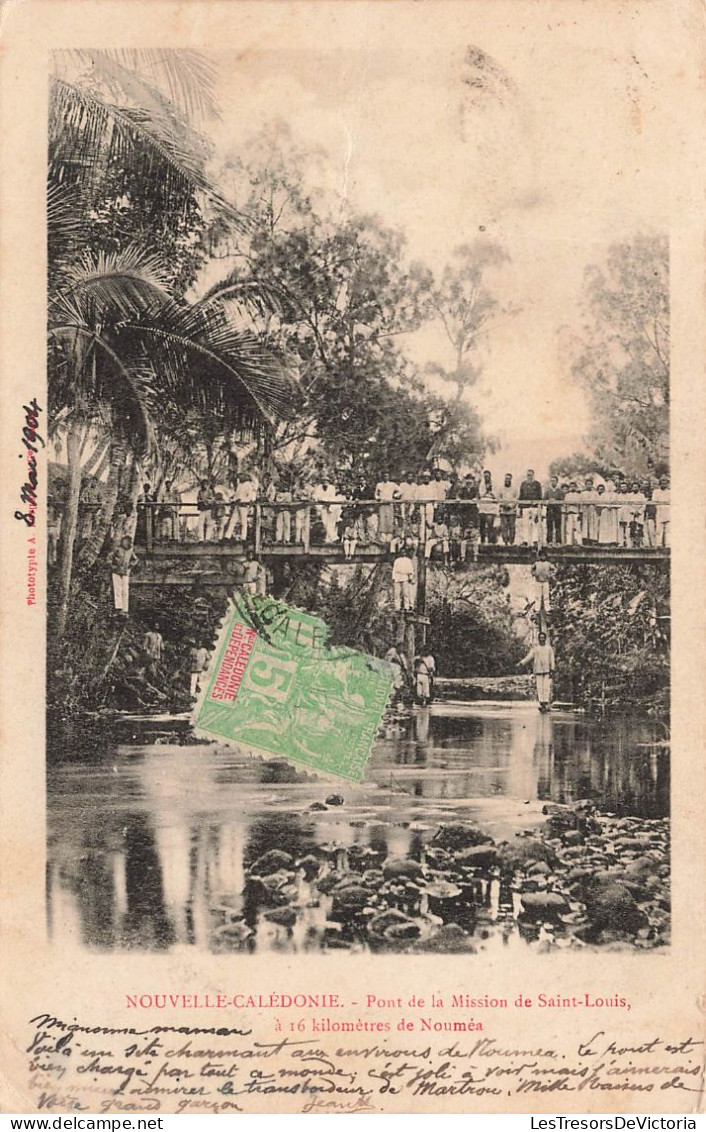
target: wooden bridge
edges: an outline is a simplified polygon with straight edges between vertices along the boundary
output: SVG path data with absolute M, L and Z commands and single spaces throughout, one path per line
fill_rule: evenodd
M 190 586 L 196 583 L 231 589 L 241 575 L 241 563 L 251 551 L 277 575 L 290 564 L 352 565 L 391 562 L 400 554 L 408 554 L 421 564 L 433 562 L 446 550 L 454 568 L 472 568 L 473 564 L 530 565 L 537 560 L 538 548 L 545 547 L 548 559 L 557 565 L 579 564 L 632 565 L 652 564 L 668 567 L 670 547 L 662 545 L 626 545 L 606 544 L 596 540 L 546 543 L 546 502 L 532 505 L 538 543 L 479 542 L 469 536 L 463 513 L 476 504 L 463 500 L 387 504 L 374 500 L 336 502 L 311 500 L 289 503 L 224 504 L 222 516 L 205 522 L 195 503 L 176 506 L 152 503 L 143 506 L 136 551 L 142 562 L 132 581 L 135 585 Z M 345 552 L 340 536 L 325 542 L 326 531 L 320 517 L 327 508 L 339 531 L 347 512 L 362 516 L 363 532 Z M 439 540 L 423 519 L 432 506 L 438 514 L 460 515 L 464 536 Z M 566 505 L 562 505 L 560 535 L 567 533 L 569 516 Z M 365 523 L 379 529 L 389 525 L 390 529 L 371 537 Z M 601 505 L 601 514 L 620 504 Z M 238 537 L 223 537 L 232 526 Z M 277 522 L 280 515 L 287 515 L 286 525 Z M 576 525 L 575 511 L 571 518 L 574 537 Z M 657 541 L 654 530 L 648 541 Z
M 245 561 L 254 557 L 270 570 L 273 593 L 285 592 L 287 568 L 297 563 L 350 566 L 391 562 L 401 554 L 416 560 L 413 609 L 398 610 L 397 644 L 411 663 L 419 647 L 424 645 L 430 620 L 426 614 L 427 569 L 438 552 L 457 570 L 472 570 L 476 564 L 532 565 L 546 539 L 546 521 L 543 504 L 535 505 L 537 545 L 477 541 L 474 528 L 456 523 L 456 537 L 438 539 L 439 529 L 426 523 L 428 501 L 416 505 L 416 517 L 412 522 L 403 504 L 389 504 L 386 514 L 380 501 L 358 501 L 348 504 L 332 504 L 343 513 L 334 526 L 337 512 L 321 513 L 332 503 L 309 501 L 296 504 L 227 504 L 227 513 L 209 521 L 191 504 L 191 514 L 182 506 L 168 510 L 153 503 L 144 508 L 141 529 L 145 541 L 136 545 L 141 567 L 132 576 L 133 586 L 197 586 L 229 592 L 245 583 Z M 669 546 L 622 546 L 583 541 L 546 545 L 547 557 L 553 564 L 669 565 Z M 346 506 L 358 516 L 377 517 L 370 530 L 363 526 L 361 539 L 343 541 L 340 536 Z M 456 514 L 469 505 L 462 501 L 434 502 L 434 521 L 452 508 Z M 236 519 L 240 524 L 237 539 L 224 537 Z M 541 627 L 546 631 L 547 616 L 542 603 L 539 614 Z M 565 534 L 567 516 L 563 515 L 559 535 Z M 277 522 L 277 516 L 287 512 L 288 522 Z M 568 528 L 575 534 L 575 515 Z

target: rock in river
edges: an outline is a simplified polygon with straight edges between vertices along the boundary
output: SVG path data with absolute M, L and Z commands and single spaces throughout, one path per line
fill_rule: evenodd
M 250 874 L 257 876 L 267 876 L 276 873 L 281 870 L 288 870 L 292 868 L 294 863 L 293 858 L 290 854 L 277 849 L 271 849 L 255 861 L 250 868 Z
M 523 893 L 520 898 L 523 906 L 524 914 L 529 918 L 537 920 L 555 920 L 563 913 L 569 912 L 569 906 L 565 899 L 559 894 L 554 892 L 537 892 L 535 893 Z

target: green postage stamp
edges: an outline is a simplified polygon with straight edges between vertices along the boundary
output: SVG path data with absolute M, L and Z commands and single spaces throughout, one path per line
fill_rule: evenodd
M 204 677 L 194 716 L 195 734 L 226 740 L 305 765 L 320 772 L 359 782 L 394 681 L 390 666 L 383 661 L 348 648 L 328 646 L 329 627 L 320 619 L 269 597 L 243 594 L 230 602 L 208 670 Z

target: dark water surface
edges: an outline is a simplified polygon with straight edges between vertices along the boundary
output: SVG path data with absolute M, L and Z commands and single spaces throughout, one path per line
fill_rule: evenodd
M 541 823 L 543 803 L 592 799 L 602 811 L 647 819 L 669 815 L 669 757 L 649 725 L 625 717 L 601 725 L 569 712 L 540 716 L 534 704 L 516 703 L 438 704 L 391 728 L 374 750 L 364 784 L 334 783 L 218 745 L 179 745 L 144 730 L 143 742 L 72 744 L 48 770 L 48 899 L 50 935 L 61 947 L 224 950 L 246 949 L 317 950 L 331 940 L 331 898 L 316 890 L 299 870 L 287 879 L 287 904 L 298 909 L 294 925 L 272 923 L 246 884 L 246 869 L 274 847 L 300 859 L 314 852 L 327 868 L 345 869 L 350 850 L 367 853 L 372 868 L 388 857 L 424 860 L 424 846 L 444 822 L 474 821 L 497 841 Z M 312 812 L 333 791 L 343 796 L 343 804 Z

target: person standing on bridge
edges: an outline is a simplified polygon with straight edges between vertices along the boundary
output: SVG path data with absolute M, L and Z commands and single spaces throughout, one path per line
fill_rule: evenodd
M 459 492 L 459 498 L 464 501 L 464 506 L 460 509 L 463 538 L 471 548 L 471 556 L 473 561 L 477 561 L 478 555 L 479 533 L 479 516 L 478 505 L 479 493 L 478 484 L 475 476 L 471 471 L 464 475 Z
M 480 543 L 495 544 L 497 538 L 496 519 L 499 513 L 499 505 L 493 488 L 492 479 L 490 471 L 483 471 L 483 481 L 478 508 L 479 512 L 480 534 Z
M 615 482 L 612 478 L 607 480 L 605 485 L 599 485 L 597 489 L 600 501 L 599 518 L 599 544 L 606 546 L 618 546 L 618 496 Z
M 197 497 L 198 522 L 197 527 L 198 537 L 199 541 L 211 541 L 213 524 L 212 515 L 212 510 L 215 499 L 213 490 L 208 480 L 205 479 L 200 482 L 200 486 Z
M 505 546 L 514 545 L 516 534 L 516 526 L 518 499 L 518 491 L 513 485 L 513 478 L 511 473 L 507 473 L 504 478 L 504 482 L 498 494 L 501 537 Z
M 653 490 L 652 500 L 656 505 L 656 536 L 657 546 L 670 547 L 670 532 L 670 482 L 668 476 L 664 475 L 659 478 L 659 486 Z
M 415 516 L 417 512 L 416 501 L 418 497 L 418 486 L 413 472 L 408 470 L 403 481 L 399 484 L 401 531 L 403 538 L 409 537 L 418 540 L 419 530 L 418 517 L 415 524 Z
M 159 522 L 160 536 L 161 540 L 177 542 L 179 538 L 179 513 L 181 505 L 181 494 L 174 488 L 172 480 L 167 480 L 159 494 L 159 500 L 162 505 L 159 509 Z
M 535 477 L 534 469 L 530 468 L 520 486 L 519 493 L 519 540 L 522 545 L 537 545 L 540 539 L 539 510 L 537 503 L 542 500 L 542 490 L 540 482 Z
M 225 531 L 225 539 L 234 538 L 236 523 L 239 528 L 239 539 L 243 542 L 247 542 L 249 517 L 251 510 L 251 505 L 256 501 L 258 488 L 257 483 L 248 475 L 243 475 L 235 492 L 231 516 Z
M 144 483 L 142 492 L 137 497 L 137 520 L 135 534 L 136 541 L 142 545 L 146 545 L 148 532 L 152 537 L 155 514 L 154 509 L 150 506 L 156 501 L 156 495 L 153 491 L 150 483 Z
M 385 470 L 375 488 L 375 499 L 379 502 L 378 515 L 378 533 L 382 542 L 390 544 L 394 534 L 394 501 L 400 500 L 400 488 L 398 483 L 390 478 L 389 472 Z
M 300 478 L 294 483 L 293 494 L 295 501 L 303 504 L 294 510 L 294 542 L 308 548 L 310 540 L 311 501 L 311 486 L 304 478 Z
M 339 496 L 335 486 L 329 480 L 327 476 L 323 475 L 321 481 L 316 487 L 314 493 L 319 517 L 324 528 L 324 540 L 326 544 L 335 543 L 337 536 L 337 529 L 341 510 L 340 506 L 331 505 L 338 502 Z
M 536 693 L 540 712 L 544 713 L 550 710 L 552 694 L 552 683 L 555 667 L 555 658 L 553 649 L 548 642 L 546 633 L 540 632 L 538 636 L 537 644 L 532 647 L 524 658 L 518 663 L 518 667 L 523 667 L 532 662 L 536 688 Z
M 562 540 L 562 506 L 565 493 L 559 485 L 558 476 L 552 474 L 549 485 L 543 494 L 546 502 L 546 540 L 548 544 L 560 544 Z
M 643 480 L 642 491 L 645 497 L 644 518 L 644 533 L 646 545 L 651 548 L 657 546 L 657 532 L 656 528 L 657 506 L 653 498 L 654 492 L 651 479 L 648 477 Z

